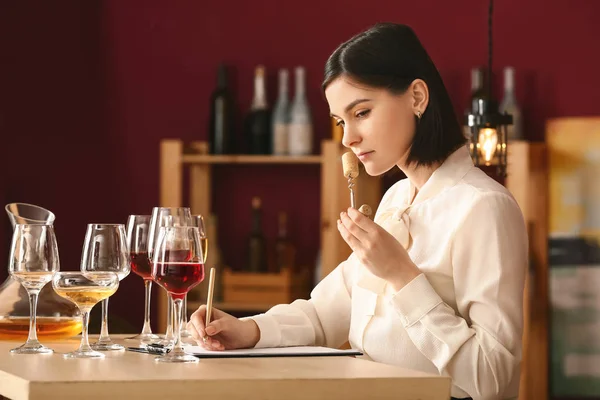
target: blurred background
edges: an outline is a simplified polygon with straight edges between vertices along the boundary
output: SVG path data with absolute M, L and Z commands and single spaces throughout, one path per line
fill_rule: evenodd
M 488 1 L 473 0 L 438 1 L 340 0 L 291 2 L 271 0 L 250 1 L 55 1 L 1 0 L 0 5 L 0 158 L 0 204 L 25 201 L 54 211 L 62 270 L 78 270 L 87 222 L 125 223 L 129 214 L 149 214 L 160 202 L 159 152 L 161 140 L 176 139 L 186 143 L 211 140 L 210 117 L 221 63 L 226 66 L 226 81 L 233 100 L 233 143 L 242 154 L 247 150 L 244 124 L 250 114 L 258 65 L 264 67 L 267 106 L 272 111 L 278 99 L 279 69 L 287 68 L 290 102 L 296 90 L 296 67 L 302 67 L 312 132 L 311 155 L 321 153 L 321 141 L 334 139 L 328 108 L 320 89 L 325 60 L 339 44 L 379 21 L 406 23 L 414 29 L 440 71 L 460 118 L 470 106 L 473 93 L 473 68 L 487 65 Z M 520 111 L 522 140 L 547 144 L 548 121 L 564 118 L 600 116 L 600 23 L 600 2 L 592 0 L 505 0 L 494 3 L 493 88 L 499 102 L 505 93 L 505 67 L 513 67 L 515 99 Z M 283 212 L 286 236 L 296 249 L 296 264 L 318 268 L 321 242 L 320 232 L 322 201 L 321 171 L 318 164 L 290 165 L 283 168 L 267 164 L 231 165 L 224 163 L 212 169 L 211 212 L 219 219 L 216 239 L 223 263 L 241 270 L 253 221 L 252 198 L 260 197 L 262 233 L 269 244 L 281 236 Z M 566 339 L 547 348 L 553 364 L 540 367 L 549 378 L 549 398 L 600 398 L 600 317 L 600 304 L 593 297 L 571 330 L 557 333 Z M 143 321 L 143 280 L 132 273 L 111 300 L 112 332 L 139 332 Z M 554 144 L 582 148 L 600 146 L 598 123 L 579 130 L 556 128 Z M 557 234 L 562 254 L 580 254 L 596 244 L 577 241 L 578 233 L 567 227 Z M 12 231 L 8 218 L 0 218 L 0 260 L 7 260 Z M 565 354 L 596 354 L 584 361 L 568 361 Z M 402 176 L 393 174 L 384 178 L 383 189 Z M 182 205 L 188 205 L 189 186 L 183 185 Z M 572 282 L 557 292 L 580 290 Z M 558 263 L 571 266 L 575 260 L 568 256 Z M 1 281 L 7 277 L 7 268 L 0 268 Z M 594 286 L 584 295 L 593 296 L 598 286 Z M 589 257 L 576 262 L 592 265 Z M 586 273 L 587 283 L 596 275 Z M 157 311 L 152 312 L 156 329 Z

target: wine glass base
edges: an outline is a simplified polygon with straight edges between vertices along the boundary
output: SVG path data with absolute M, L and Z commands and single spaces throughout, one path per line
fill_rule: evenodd
M 90 346 L 93 350 L 100 351 L 110 351 L 125 350 L 124 346 L 112 342 L 100 343 L 96 342 L 98 343 L 95 343 Z
M 155 360 L 156 362 L 173 363 L 198 363 L 199 359 L 196 357 L 189 355 L 181 354 L 183 355 L 172 355 L 168 354 L 164 356 L 156 357 Z
M 181 338 L 181 341 L 183 345 L 190 345 L 195 346 L 200 345 L 200 342 L 193 337 L 192 336 L 188 336 L 190 337 Z
M 105 355 L 99 352 L 90 350 L 86 350 L 88 351 L 78 351 L 67 353 L 62 356 L 66 359 L 85 358 L 96 358 L 98 359 L 105 358 Z
M 156 345 L 160 345 L 168 348 L 172 348 L 174 346 L 175 340 L 176 339 L 169 340 L 171 339 L 165 339 L 163 338 L 162 340 L 151 342 Z
M 192 334 L 186 329 L 182 329 L 180 333 L 182 340 L 183 338 L 192 337 Z
M 125 338 L 125 341 L 132 341 L 149 344 L 147 343 L 153 343 L 159 340 L 160 339 L 158 335 L 150 333 L 143 333 L 131 337 Z
M 31 344 L 26 343 L 21 346 L 10 350 L 11 354 L 51 354 L 55 352 L 51 349 L 46 347 L 39 343 Z

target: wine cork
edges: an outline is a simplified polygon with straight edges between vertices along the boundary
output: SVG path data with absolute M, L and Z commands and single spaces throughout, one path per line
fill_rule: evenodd
M 347 152 L 342 155 L 343 174 L 346 178 L 350 178 L 354 179 L 354 178 L 358 177 L 359 173 L 358 166 L 358 158 L 351 152 Z
M 366 204 L 362 204 L 364 205 L 361 205 L 358 211 L 362 213 L 364 215 L 370 218 L 372 215 L 372 210 L 370 206 Z

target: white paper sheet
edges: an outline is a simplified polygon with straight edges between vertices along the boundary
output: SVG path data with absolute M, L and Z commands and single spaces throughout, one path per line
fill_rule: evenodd
M 362 352 L 352 349 L 345 349 L 343 350 L 317 346 L 306 346 L 288 347 L 274 348 L 252 349 L 243 349 L 216 351 L 207 350 L 200 346 L 184 346 L 185 352 L 203 358 L 228 358 L 265 357 L 280 357 L 325 356 L 343 356 L 362 355 Z

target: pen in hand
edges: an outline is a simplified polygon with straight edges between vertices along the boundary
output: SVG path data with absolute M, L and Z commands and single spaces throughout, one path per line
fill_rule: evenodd
M 214 267 L 210 269 L 209 282 L 207 298 L 207 302 L 205 322 L 205 327 L 210 323 L 212 310 L 212 304 L 214 288 L 215 273 L 215 269 Z M 205 344 L 207 340 L 206 332 L 203 338 Z

